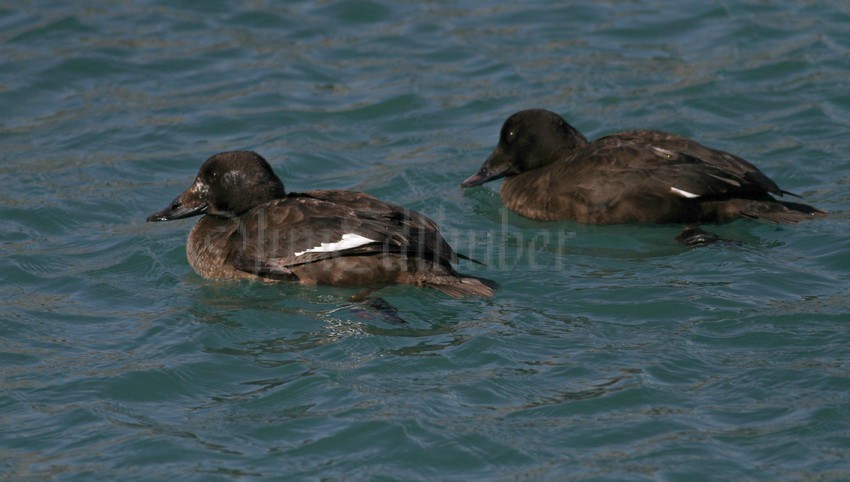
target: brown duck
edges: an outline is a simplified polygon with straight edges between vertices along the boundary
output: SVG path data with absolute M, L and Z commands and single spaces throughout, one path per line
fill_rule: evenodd
M 200 276 L 212 279 L 258 279 L 270 281 L 291 281 L 306 284 L 371 287 L 397 283 L 432 287 L 454 297 L 469 295 L 492 296 L 494 284 L 490 281 L 458 274 L 451 265 L 466 257 L 455 252 L 441 235 L 435 222 L 419 213 L 380 200 L 365 193 L 339 190 L 321 190 L 286 194 L 283 184 L 263 157 L 249 150 L 215 154 L 203 164 L 193 184 L 164 209 L 147 217 L 148 222 L 174 220 L 203 214 L 188 236 L 187 253 L 189 263 Z
M 777 200 L 774 196 L 795 195 L 781 189 L 755 166 L 735 155 L 707 147 L 687 138 L 670 133 L 648 130 L 635 130 L 611 134 L 589 143 L 583 135 L 556 113 L 540 109 L 519 111 L 510 116 L 502 126 L 498 145 L 476 174 L 463 181 L 460 187 L 478 186 L 486 182 L 505 177 L 499 194 L 505 206 L 525 217 L 540 220 L 568 220 L 596 224 L 637 223 L 672 223 L 693 224 L 729 221 L 738 218 L 756 218 L 779 223 L 791 223 L 826 216 L 826 212 L 805 204 Z

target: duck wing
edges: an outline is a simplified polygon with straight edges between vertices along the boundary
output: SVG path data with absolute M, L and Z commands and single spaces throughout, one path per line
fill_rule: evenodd
M 710 148 L 684 137 L 660 131 L 637 130 L 619 133 L 599 139 L 593 143 L 601 150 L 614 149 L 628 149 L 631 153 L 626 158 L 629 166 L 636 169 L 649 169 L 658 181 L 669 186 L 672 193 L 686 197 L 700 197 L 704 196 L 723 197 L 763 198 L 768 194 L 775 194 L 781 196 L 785 194 L 795 195 L 779 188 L 777 184 L 749 162 L 728 152 Z
M 362 192 L 335 190 L 315 190 L 303 194 L 313 198 L 349 207 L 365 220 L 371 221 L 384 229 L 391 227 L 389 231 L 398 245 L 408 247 L 407 255 L 414 254 L 424 258 L 447 261 L 456 264 L 459 258 L 481 264 L 481 263 L 460 253 L 456 253 L 442 236 L 438 225 L 430 218 L 416 211 L 394 204 L 386 202 Z
M 435 223 L 424 215 L 380 200 L 367 194 L 348 191 L 311 191 L 304 193 L 295 193 L 255 208 L 241 217 L 235 241 L 239 247 L 233 264 L 239 269 L 260 275 L 291 275 L 292 267 L 342 256 L 366 256 L 387 253 L 396 253 L 435 261 L 441 264 L 456 263 L 458 256 L 440 234 Z

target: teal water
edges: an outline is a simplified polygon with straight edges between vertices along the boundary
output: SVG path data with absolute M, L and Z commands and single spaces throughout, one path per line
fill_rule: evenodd
M 850 204 L 850 5 L 836 1 L 600 1 L 581 6 L 550 2 L 411 2 L 332 0 L 317 2 L 42 1 L 0 5 L 0 300 L 0 480 L 281 480 L 846 480 L 850 478 L 850 243 L 847 236 Z M 148 225 L 143 220 L 189 185 L 202 161 L 216 151 L 253 148 L 268 158 L 290 189 L 339 188 L 363 190 L 437 219 L 455 248 L 489 264 L 460 269 L 501 283 L 496 298 L 454 300 L 429 290 L 393 286 L 379 292 L 408 323 L 397 325 L 348 304 L 352 290 L 205 281 L 193 273 L 185 258 L 185 240 L 193 220 Z M 512 112 L 533 106 L 555 110 L 592 138 L 629 127 L 672 130 L 750 159 L 784 188 L 832 214 L 825 220 L 786 227 L 745 221 L 710 228 L 733 242 L 689 251 L 673 241 L 678 227 L 629 226 L 599 227 L 529 221 L 504 211 L 493 186 L 462 192 L 458 187 L 494 147 L 502 121 Z

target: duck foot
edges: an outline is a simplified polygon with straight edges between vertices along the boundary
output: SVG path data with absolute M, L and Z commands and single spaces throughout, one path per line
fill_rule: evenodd
M 392 324 L 403 325 L 408 323 L 404 319 L 399 316 L 397 309 L 384 299 L 379 297 L 371 298 L 367 296 L 375 290 L 368 289 L 349 298 L 353 303 L 349 309 L 357 316 L 363 318 L 373 318 L 373 315 L 377 314 L 379 318 L 388 323 Z
M 721 238 L 715 234 L 704 231 L 696 226 L 687 226 L 680 234 L 676 236 L 676 240 L 684 244 L 690 248 L 693 248 L 708 245 L 722 240 Z

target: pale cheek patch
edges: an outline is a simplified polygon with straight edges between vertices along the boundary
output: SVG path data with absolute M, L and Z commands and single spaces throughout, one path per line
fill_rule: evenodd
M 670 190 L 674 193 L 681 196 L 686 198 L 691 199 L 699 197 L 699 195 L 697 194 L 691 193 L 671 186 Z
M 321 243 L 321 245 L 302 251 L 293 253 L 296 256 L 300 256 L 306 253 L 319 252 L 331 252 L 354 248 L 368 244 L 377 242 L 378 241 L 353 233 L 348 233 L 343 235 L 341 241 L 330 243 Z
M 191 192 L 198 197 L 203 197 L 207 194 L 209 189 L 208 185 L 204 183 L 197 179 L 191 188 Z

